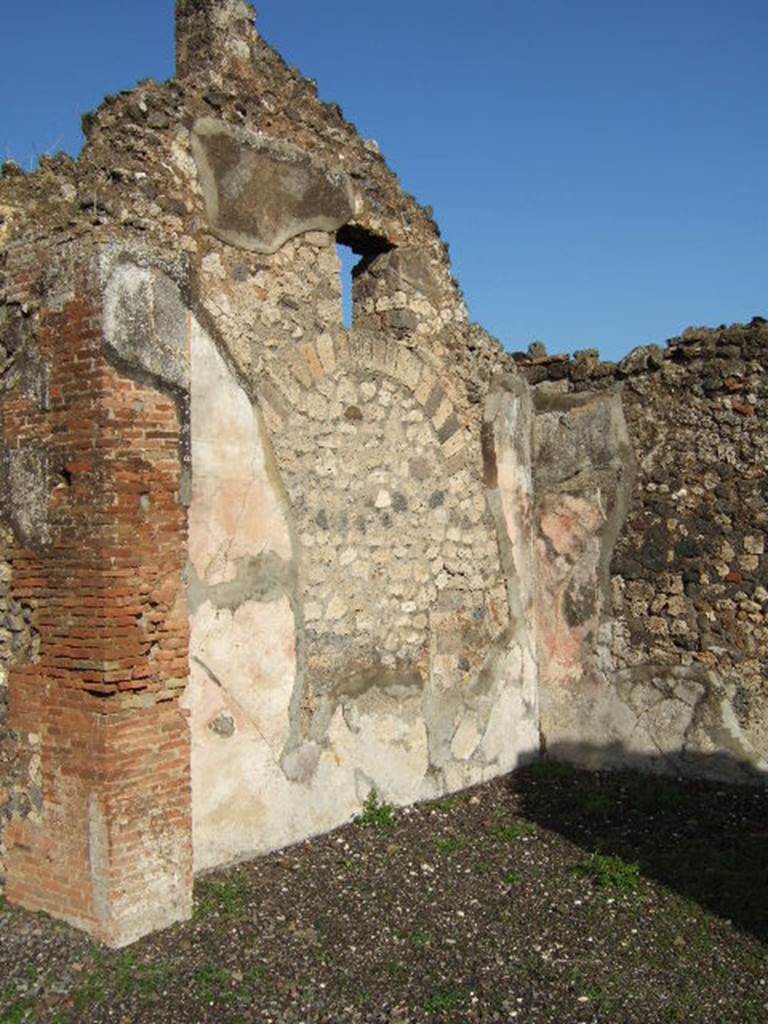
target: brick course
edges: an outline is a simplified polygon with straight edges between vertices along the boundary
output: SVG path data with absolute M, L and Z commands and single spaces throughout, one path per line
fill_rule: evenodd
M 73 274 L 75 296 L 59 310 L 40 309 L 35 354 L 48 379 L 48 396 L 41 401 L 17 388 L 3 405 L 3 443 L 11 454 L 39 444 L 47 454 L 49 494 L 45 539 L 13 551 L 12 598 L 31 604 L 40 640 L 37 658 L 10 667 L 8 726 L 21 737 L 39 737 L 44 812 L 35 819 L 14 818 L 7 829 L 9 901 L 67 919 L 116 946 L 153 927 L 188 914 L 191 883 L 189 729 L 176 701 L 187 677 L 188 629 L 182 582 L 186 524 L 179 494 L 179 411 L 173 398 L 117 372 L 102 355 L 99 283 L 87 262 Z M 162 904 L 151 900 L 157 890 L 165 890 Z

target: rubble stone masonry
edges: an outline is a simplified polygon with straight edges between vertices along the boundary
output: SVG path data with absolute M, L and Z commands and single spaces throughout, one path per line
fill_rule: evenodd
M 591 667 L 582 678 L 605 679 L 610 685 L 600 697 L 584 681 L 584 702 L 561 707 L 545 731 L 551 747 L 583 754 L 590 743 L 589 763 L 621 762 L 627 752 L 626 730 L 615 710 L 597 714 L 605 699 L 621 699 L 621 716 L 632 715 L 632 737 L 680 771 L 753 778 L 754 755 L 768 744 L 766 712 L 768 650 L 765 542 L 768 522 L 768 443 L 764 422 L 768 326 L 764 318 L 756 317 L 750 324 L 690 329 L 681 337 L 669 339 L 665 350 L 652 345 L 634 350 L 618 365 L 599 363 L 592 352 L 577 353 L 574 359 L 518 356 L 519 367 L 538 393 L 560 397 L 608 394 L 620 387 L 627 435 L 633 453 L 631 476 L 627 481 L 625 518 L 605 568 L 604 610 L 594 634 Z
M 114 947 L 190 915 L 192 873 L 329 830 L 355 814 L 373 789 L 381 799 L 404 805 L 482 781 L 546 752 L 582 763 L 762 781 L 766 770 L 766 323 L 694 331 L 662 348 L 638 349 L 616 367 L 590 353 L 550 357 L 538 349 L 511 355 L 469 319 L 433 214 L 404 193 L 378 151 L 258 36 L 251 8 L 240 0 L 177 0 L 177 79 L 110 97 L 84 120 L 87 142 L 80 159 L 44 158 L 34 175 L 4 164 L 0 189 L 0 871 L 9 901 L 69 920 Z M 355 251 L 352 327 L 344 326 L 338 245 Z

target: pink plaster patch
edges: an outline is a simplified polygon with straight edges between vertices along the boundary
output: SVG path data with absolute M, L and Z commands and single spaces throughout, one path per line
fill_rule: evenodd
M 540 528 L 542 533 L 549 541 L 558 554 L 576 555 L 585 543 L 601 526 L 605 518 L 599 507 L 583 499 L 569 495 L 560 495 L 551 503 L 551 507 L 540 516 Z
M 584 641 L 594 626 L 594 617 L 576 626 L 569 625 L 564 612 L 565 594 L 576 573 L 582 578 L 588 580 L 595 590 L 595 612 L 597 608 L 597 581 L 596 564 L 600 548 L 594 537 L 606 518 L 596 503 L 570 495 L 556 495 L 551 498 L 539 520 L 540 539 L 535 546 L 539 568 L 540 582 L 537 598 L 537 606 L 544 675 L 550 682 L 562 684 L 578 680 L 586 667 Z

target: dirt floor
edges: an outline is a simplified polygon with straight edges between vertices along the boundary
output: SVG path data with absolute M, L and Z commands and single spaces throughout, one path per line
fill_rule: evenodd
M 590 1024 L 594 1022 L 766 1024 L 768 1015 L 768 793 L 758 790 L 626 774 L 585 773 L 547 761 L 449 799 L 394 812 L 371 798 L 361 820 L 320 838 L 198 880 L 195 918 L 119 952 L 108 952 L 62 924 L 0 904 L 0 1024 L 36 1021 L 81 1024 L 92 1022 L 230 1022 L 412 1024 L 425 1021 Z

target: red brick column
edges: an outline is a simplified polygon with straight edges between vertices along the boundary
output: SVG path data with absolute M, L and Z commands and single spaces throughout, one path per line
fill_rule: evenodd
M 3 444 L 11 455 L 36 448 L 47 461 L 47 520 L 39 538 L 16 544 L 12 596 L 32 606 L 40 641 L 38 661 L 13 667 L 9 675 L 9 726 L 21 733 L 39 736 L 43 799 L 41 814 L 8 824 L 8 898 L 11 902 L 63 918 L 116 947 L 189 915 L 191 896 L 191 811 L 188 725 L 177 703 L 187 679 L 188 629 L 182 575 L 186 554 L 186 517 L 179 495 L 179 411 L 173 398 L 117 372 L 102 355 L 99 287 L 88 271 L 79 275 L 75 298 L 58 311 L 42 312 L 37 351 L 47 374 L 47 398 L 19 386 L 3 403 Z

